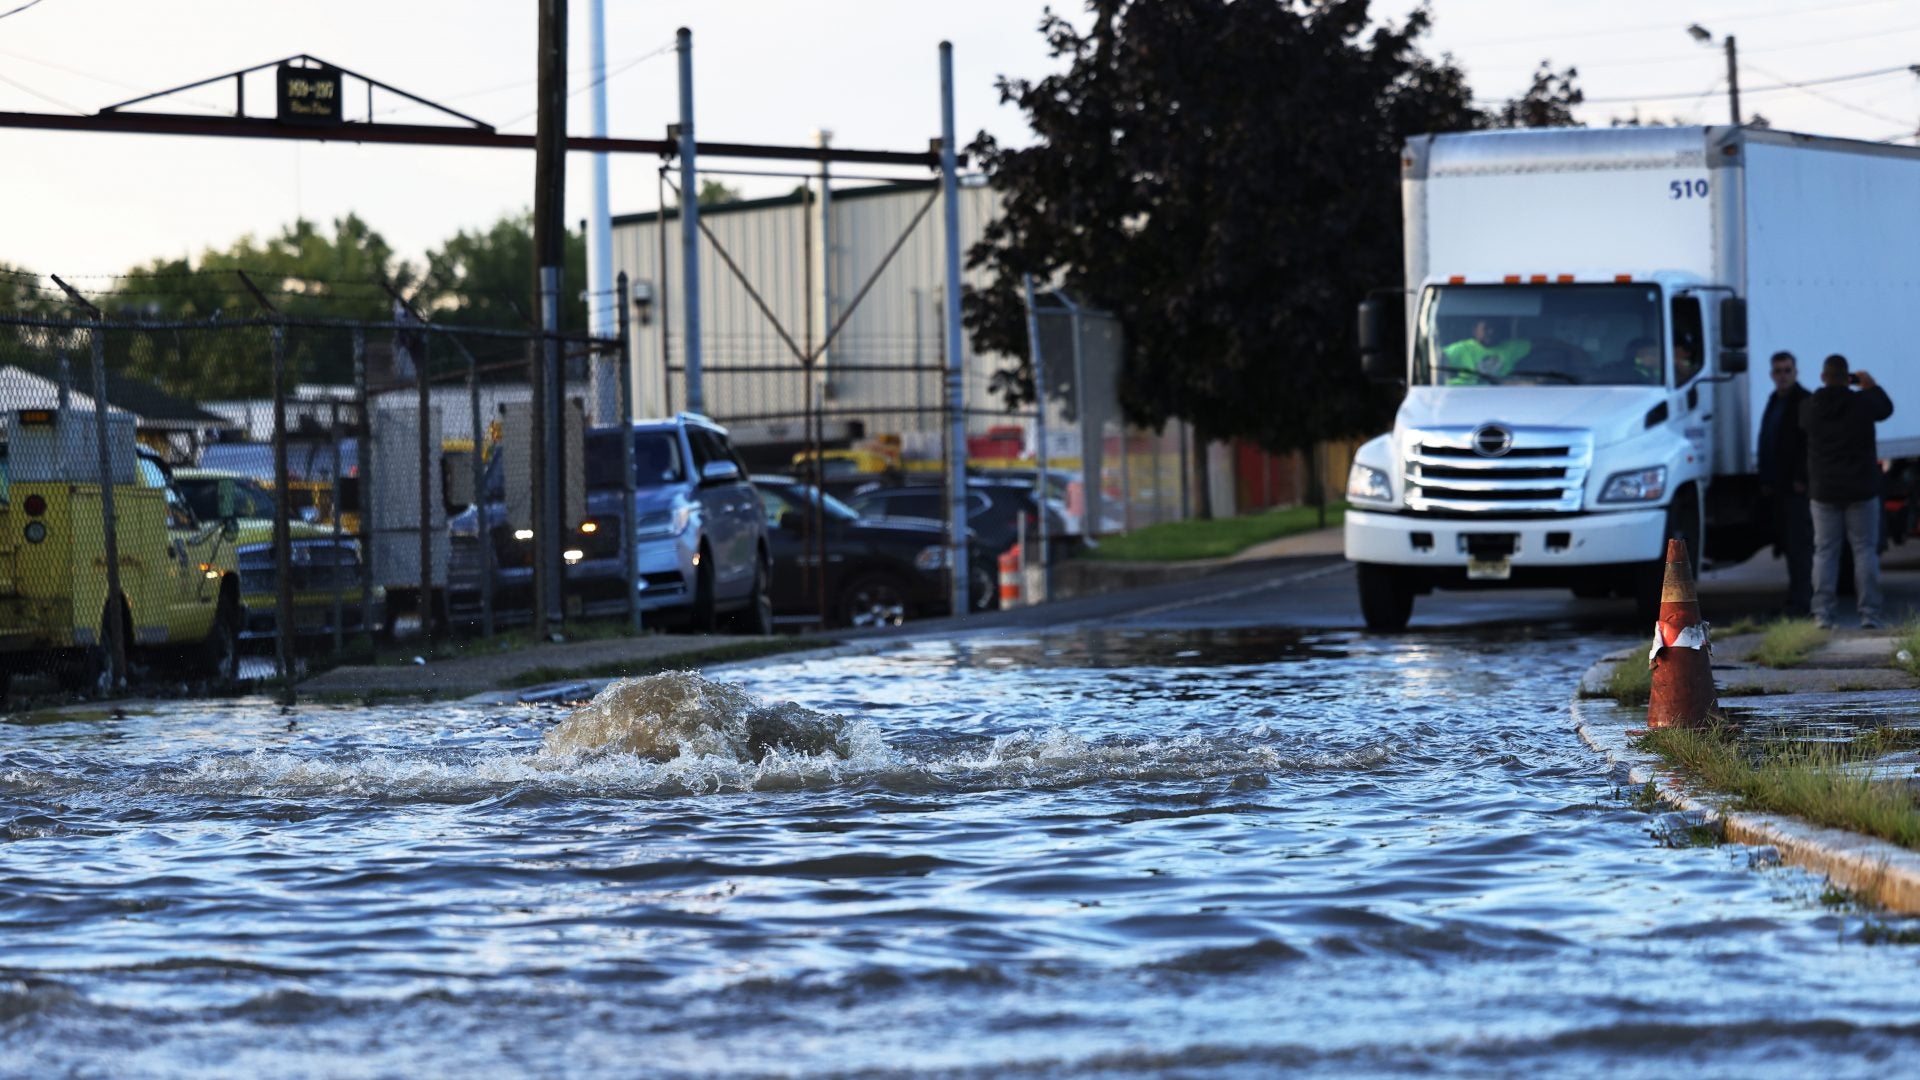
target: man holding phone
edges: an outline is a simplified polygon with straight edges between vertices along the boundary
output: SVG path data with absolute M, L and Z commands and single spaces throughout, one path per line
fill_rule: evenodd
M 1819 626 L 1832 628 L 1842 542 L 1847 543 L 1853 553 L 1858 611 L 1862 628 L 1878 627 L 1880 614 L 1878 542 L 1880 475 L 1874 425 L 1892 415 L 1892 402 L 1866 370 L 1851 372 L 1846 357 L 1833 353 L 1823 362 L 1820 388 L 1800 404 L 1799 424 L 1806 437 L 1808 490 L 1814 527 L 1814 588 L 1812 612 Z

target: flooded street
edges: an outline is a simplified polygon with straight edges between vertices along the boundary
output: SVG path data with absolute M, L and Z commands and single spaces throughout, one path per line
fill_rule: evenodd
M 1824 898 L 1822 881 L 1737 846 L 1684 846 L 1613 783 L 1570 731 L 1567 699 L 1589 660 L 1626 639 L 1438 632 L 1383 639 L 1348 632 L 1083 630 L 926 642 L 871 656 L 778 663 L 655 687 L 706 709 L 687 724 L 609 714 L 562 735 L 554 706 L 273 707 L 260 701 L 168 704 L 123 718 L 35 716 L 0 726 L 0 1067 L 4 1075 L 564 1075 L 581 1074 L 1336 1075 L 1889 1075 L 1920 1056 L 1920 948 L 1874 942 L 1919 927 Z M 744 709 L 727 687 L 802 709 Z M 678 742 L 690 750 L 659 762 L 629 750 Z

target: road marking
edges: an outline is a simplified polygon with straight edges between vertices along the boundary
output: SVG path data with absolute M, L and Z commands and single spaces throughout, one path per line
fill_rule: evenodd
M 1129 619 L 1149 617 L 1187 608 L 1236 599 L 1349 571 L 1352 564 L 1342 561 L 1322 567 L 1274 579 L 1254 585 L 1184 599 L 1121 614 L 1116 617 Z

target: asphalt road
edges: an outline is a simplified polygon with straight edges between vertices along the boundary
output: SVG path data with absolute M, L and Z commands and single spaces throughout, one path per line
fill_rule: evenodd
M 1043 629 L 1082 625 L 1173 629 L 1190 628 L 1281 627 L 1330 630 L 1362 628 L 1353 572 L 1345 560 L 1331 556 L 1306 556 L 1246 564 L 1196 580 L 979 616 L 952 624 L 956 630 Z M 1529 626 L 1597 632 L 1642 631 L 1630 600 L 1581 600 L 1560 589 L 1488 590 L 1437 592 L 1418 598 L 1408 632 L 1475 627 Z M 1785 598 L 1785 564 L 1764 553 L 1744 564 L 1707 570 L 1699 583 L 1703 613 L 1710 622 L 1724 625 L 1745 616 L 1763 617 L 1777 613 Z M 1920 541 L 1890 549 L 1883 561 L 1884 623 L 1908 621 L 1920 610 Z M 1842 595 L 1836 620 L 1842 628 L 1855 625 L 1852 597 Z M 915 636 L 926 636 L 935 625 L 922 622 L 907 628 Z

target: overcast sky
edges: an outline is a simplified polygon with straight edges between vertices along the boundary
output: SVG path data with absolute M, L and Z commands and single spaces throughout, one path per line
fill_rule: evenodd
M 247 233 L 270 234 L 299 215 L 323 221 L 357 211 L 407 256 L 531 203 L 532 153 L 0 130 L 0 261 L 64 275 L 106 274 L 155 257 L 194 254 Z M 997 103 L 996 75 L 1040 76 L 1051 67 L 1035 29 L 1044 4 L 1037 0 L 606 0 L 611 134 L 658 138 L 677 112 L 672 51 L 632 62 L 671 43 L 677 26 L 694 30 L 699 133 L 710 140 L 803 144 L 823 126 L 844 146 L 919 150 L 939 130 L 937 42 L 954 41 L 961 139 L 985 127 L 1010 142 L 1027 138 L 1020 114 Z M 1578 67 L 1590 125 L 1629 114 L 1723 124 L 1727 116 L 1723 55 L 1685 33 L 1691 22 L 1739 39 L 1743 106 L 1783 128 L 1875 140 L 1909 136 L 1920 119 L 1920 78 L 1905 72 L 1794 89 L 1771 88 L 1920 62 L 1920 5 L 1908 0 L 1437 0 L 1429 52 L 1451 52 L 1489 103 L 1517 94 L 1540 59 Z M 89 112 L 122 99 L 305 51 L 518 132 L 531 132 L 536 58 L 534 0 L 329 0 L 320 4 L 242 0 L 44 0 L 0 21 L 0 111 Z M 615 159 L 612 203 L 615 214 L 654 208 L 656 160 Z M 585 85 L 586 0 L 572 0 L 573 85 Z M 163 107 L 183 111 L 231 108 L 231 87 L 209 87 Z M 586 216 L 586 157 L 569 159 L 569 220 Z M 588 95 L 573 98 L 572 132 L 588 130 Z M 250 86 L 254 112 L 271 112 L 271 83 Z M 1410 0 L 1379 0 L 1376 14 L 1397 19 L 1413 6 Z M 791 187 L 791 181 L 743 180 L 749 193 Z M 379 118 L 424 122 L 425 113 L 401 109 Z M 1055 5 L 1078 16 L 1077 0 Z M 1 12 L 27 0 L 0 0 Z

